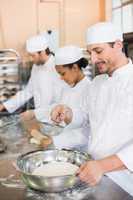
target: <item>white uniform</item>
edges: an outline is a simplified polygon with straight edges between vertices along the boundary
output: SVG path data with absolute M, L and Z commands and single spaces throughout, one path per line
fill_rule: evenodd
M 133 159 L 131 155 L 133 148 L 133 65 L 130 60 L 128 64 L 118 69 L 113 73 L 112 78 L 105 74 L 97 76 L 92 82 L 89 88 L 88 103 L 88 112 L 73 109 L 73 113 L 74 117 L 73 122 L 73 126 L 80 125 L 82 124 L 85 119 L 86 121 L 89 113 L 90 124 L 91 128 L 91 138 L 89 141 L 89 152 L 95 159 L 99 159 L 116 153 L 129 169 L 133 171 Z
M 118 69 L 113 73 L 112 77 L 108 77 L 107 75 L 101 75 L 95 78 L 92 85 L 90 93 L 90 100 L 91 104 L 89 104 L 89 114 L 91 126 L 91 138 L 89 146 L 89 151 L 93 157 L 97 159 L 105 157 L 109 155 L 117 153 L 121 160 L 123 160 L 129 169 L 133 170 L 133 159 L 131 159 L 131 151 L 128 149 L 133 148 L 133 66 L 131 62 L 128 64 Z
M 87 120 L 82 127 L 75 128 L 71 127 L 71 125 L 66 127 L 62 133 L 60 135 L 56 136 L 53 137 L 54 145 L 59 148 L 66 148 L 77 149 L 83 151 L 87 151 L 89 136 L 89 120 Z M 61 104 L 65 104 L 71 108 L 74 107 L 75 109 L 77 108 L 81 108 L 85 110 L 87 109 L 87 106 L 86 95 L 88 92 L 90 82 L 86 76 L 85 78 L 78 83 L 75 87 L 71 88 L 70 88 L 66 91 L 65 92 L 62 98 Z
M 35 108 L 43 107 L 57 101 L 58 102 L 60 98 L 61 93 L 64 86 L 65 85 L 63 81 L 61 81 L 55 69 L 55 61 L 54 56 L 51 55 L 47 62 L 44 65 L 38 66 L 34 64 L 32 69 L 31 76 L 27 85 L 24 90 L 18 92 L 15 97 L 5 102 L 4 101 L 4 105 L 8 111 L 9 112 L 11 113 L 18 109 L 18 108 L 24 104 L 30 99 L 33 97 L 34 97 Z
M 89 148 L 88 152 L 96 159 L 104 158 L 104 157 L 115 154 L 119 157 L 129 170 L 124 170 L 117 172 L 108 173 L 109 177 L 111 178 L 124 189 L 133 195 L 131 188 L 133 187 L 133 177 L 130 171 L 133 171 L 133 158 L 132 154 L 133 150 L 133 65 L 130 60 L 128 64 L 114 71 L 112 78 L 107 75 L 101 75 L 96 77 L 92 82 L 90 88 L 88 104 L 88 110 L 89 114 L 91 131 L 90 133 Z M 83 120 L 88 117 L 86 113 L 78 111 L 74 111 L 76 121 L 72 123 L 82 124 Z M 78 119 L 77 120 L 77 115 L 80 115 Z
M 89 133 L 89 120 L 87 120 L 82 127 L 80 126 L 79 125 L 76 129 L 71 125 L 66 126 L 61 134 L 56 136 L 53 136 L 53 142 L 56 148 L 64 148 L 75 149 L 83 151 L 87 151 L 88 147 Z M 87 106 L 86 95 L 87 95 L 90 84 L 90 82 L 86 76 L 85 78 L 78 83 L 77 82 L 76 86 L 68 88 L 63 94 L 60 104 L 64 104 L 75 109 L 81 109 L 85 111 L 85 110 L 89 108 Z M 40 112 L 42 112 L 42 115 L 40 113 L 40 116 L 44 116 L 45 111 L 42 109 Z M 38 118 L 37 116 L 38 120 L 45 121 L 46 121 L 46 118 L 43 120 L 42 117 Z M 39 116 L 39 112 L 38 112 L 38 116 Z

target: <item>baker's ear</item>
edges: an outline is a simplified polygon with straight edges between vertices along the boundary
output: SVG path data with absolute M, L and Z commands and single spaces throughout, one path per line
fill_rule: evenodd
M 72 67 L 75 71 L 79 70 L 78 65 L 77 64 L 73 64 L 73 67 Z
M 122 49 L 123 48 L 123 44 L 122 41 L 118 40 L 116 40 L 113 47 L 115 48 Z

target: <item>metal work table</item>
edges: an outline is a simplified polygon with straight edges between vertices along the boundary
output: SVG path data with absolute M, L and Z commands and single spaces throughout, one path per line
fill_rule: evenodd
M 74 193 L 72 192 L 65 192 L 54 194 L 42 193 L 28 189 L 24 188 L 13 188 L 2 186 L 0 184 L 0 200 L 77 200 L 90 200 L 132 200 L 133 198 L 133 197 L 128 194 L 124 191 L 118 186 L 109 179 L 110 178 L 104 177 L 101 182 L 97 187 L 95 187 L 93 192 L 87 192 L 87 190 L 79 192 Z
M 0 156 L 0 200 L 90 200 L 133 200 L 133 197 L 132 197 L 106 176 L 103 177 L 101 183 L 95 187 L 91 189 L 88 187 L 84 187 L 73 189 L 68 190 L 60 193 L 44 193 L 37 191 L 32 190 L 28 188 L 25 186 L 20 178 L 20 175 L 13 166 L 13 164 L 12 164 L 19 154 L 24 153 L 27 151 L 35 150 L 37 147 L 34 146 L 29 144 L 23 133 L 23 132 L 20 127 L 19 122 L 16 126 L 16 124 L 3 131 L 1 130 L 0 136 L 2 136 L 2 138 L 6 138 L 7 145 L 7 149 L 6 153 L 1 153 Z M 16 131 L 16 136 L 15 134 Z

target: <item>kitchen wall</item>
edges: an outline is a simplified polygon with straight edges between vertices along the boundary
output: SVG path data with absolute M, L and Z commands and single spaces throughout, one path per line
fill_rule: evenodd
M 105 7 L 105 10 L 104 15 L 105 13 L 105 18 L 108 22 L 109 21 L 112 19 L 112 0 L 105 0 L 105 5 L 104 3 Z
M 0 48 L 13 48 L 17 50 L 24 55 L 25 49 L 25 42 L 27 38 L 37 33 L 39 33 L 50 29 L 59 31 L 59 39 L 60 45 L 69 44 L 76 44 L 82 47 L 86 46 L 85 45 L 85 32 L 88 26 L 96 22 L 105 20 L 105 0 L 21 0 L 5 0 L 0 2 Z

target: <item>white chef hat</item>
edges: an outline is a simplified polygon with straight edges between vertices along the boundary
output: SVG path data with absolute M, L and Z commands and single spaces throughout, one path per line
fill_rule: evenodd
M 68 45 L 70 46 L 65 46 L 58 49 L 55 53 L 55 64 L 58 65 L 62 65 L 74 63 L 84 57 L 82 52 L 81 48 L 80 48 L 76 46 Z
M 36 52 L 46 50 L 44 49 L 48 48 L 48 44 L 46 38 L 42 35 L 37 35 L 35 36 L 34 36 L 30 38 L 26 41 L 26 48 L 27 52 L 31 53 L 35 53 Z
M 115 25 L 110 22 L 102 22 L 95 24 L 88 28 L 87 33 L 87 45 L 101 43 L 112 42 L 116 42 L 114 41 L 119 40 L 123 41 L 123 37 L 122 33 Z

